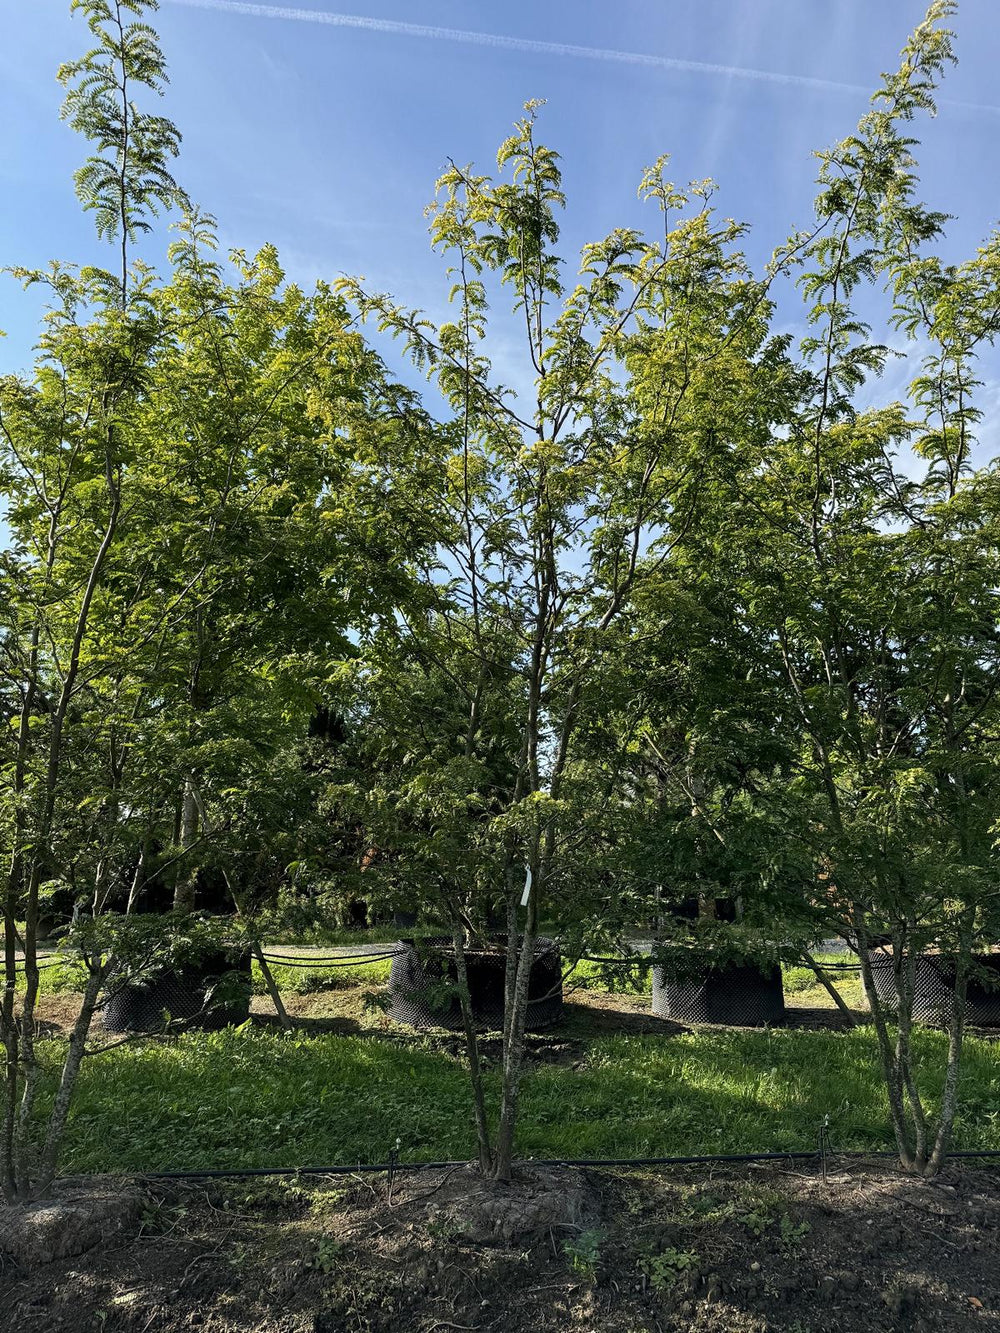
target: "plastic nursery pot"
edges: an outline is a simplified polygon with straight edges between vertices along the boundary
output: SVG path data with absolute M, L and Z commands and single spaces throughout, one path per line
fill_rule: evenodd
M 160 1031 L 164 1028 L 164 1013 L 169 1013 L 171 1020 L 199 1030 L 214 1031 L 246 1021 L 249 1015 L 251 987 L 251 954 L 249 949 L 221 949 L 205 952 L 196 960 L 163 970 L 145 982 L 126 985 L 112 992 L 104 1008 L 103 1026 L 106 1031 L 118 1033 L 138 1033 Z
M 950 1019 L 954 1001 L 955 967 L 952 961 L 940 955 L 929 952 L 918 956 L 915 967 L 913 1016 L 916 1021 L 929 1026 L 945 1026 Z M 992 976 L 990 985 L 980 976 L 969 979 L 966 1006 L 966 1023 L 981 1027 L 1000 1027 L 1000 950 L 973 955 L 973 965 L 987 969 Z M 879 999 L 888 1009 L 898 1005 L 892 954 L 874 949 L 869 956 L 875 989 Z
M 777 965 L 728 962 L 707 966 L 697 973 L 676 977 L 669 975 L 665 965 L 655 964 L 652 970 L 652 1010 L 655 1015 L 686 1023 L 756 1027 L 781 1025 L 786 1019 L 781 968 Z
M 419 1028 L 438 1027 L 456 1031 L 462 1027 L 460 1000 L 454 988 L 456 977 L 454 949 L 450 939 L 425 939 L 418 950 L 412 941 L 402 941 L 402 950 L 393 958 L 389 982 L 389 1016 L 400 1023 Z M 500 1030 L 503 1025 L 506 961 L 505 942 L 498 941 L 486 949 L 466 949 L 466 966 L 472 1010 L 478 1030 Z M 529 983 L 526 1030 L 537 1031 L 558 1022 L 562 1015 L 562 980 L 561 955 L 558 945 L 549 938 L 537 939 Z

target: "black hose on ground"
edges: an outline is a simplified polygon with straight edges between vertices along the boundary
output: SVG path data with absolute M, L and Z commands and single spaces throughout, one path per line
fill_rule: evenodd
M 520 1165 L 586 1168 L 639 1168 L 643 1167 L 798 1160 L 821 1160 L 819 1149 L 777 1152 L 695 1155 L 622 1159 L 525 1159 Z M 359 1163 L 353 1166 L 344 1165 L 270 1168 L 214 1169 L 140 1173 L 145 1180 L 232 1179 L 275 1176 L 297 1176 L 346 1175 L 388 1172 L 390 1163 Z M 391 1165 L 396 1172 L 453 1169 L 473 1164 L 465 1161 L 411 1163 L 397 1162 Z M 834 1158 L 861 1160 L 870 1158 L 893 1159 L 899 1155 L 894 1151 L 847 1150 L 827 1153 L 828 1162 Z M 948 1160 L 999 1159 L 999 1150 L 956 1150 L 948 1154 Z

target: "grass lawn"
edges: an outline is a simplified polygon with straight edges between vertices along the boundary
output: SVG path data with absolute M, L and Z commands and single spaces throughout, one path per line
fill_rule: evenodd
M 79 1172 L 351 1163 L 384 1159 L 398 1137 L 405 1159 L 465 1159 L 474 1152 L 470 1104 L 464 1068 L 450 1052 L 369 1035 L 290 1034 L 249 1025 L 215 1034 L 189 1034 L 174 1040 L 122 1046 L 85 1062 L 62 1168 Z M 834 1144 L 845 1149 L 879 1149 L 891 1146 L 872 1033 L 859 1031 L 709 1031 L 660 1036 L 603 1036 L 588 1042 L 571 1063 L 533 1063 L 524 1080 L 519 1152 L 538 1157 L 621 1157 L 812 1148 L 823 1117 L 829 1113 Z M 967 1050 L 964 1108 L 957 1127 L 956 1147 L 1000 1148 L 1000 1064 L 995 1044 L 971 1037 Z M 927 1031 L 919 1036 L 925 1090 L 933 1103 L 944 1037 Z M 487 1079 L 495 1094 L 498 1076 L 491 1070 Z
M 85 1060 L 62 1167 L 70 1172 L 344 1164 L 383 1160 L 398 1137 L 404 1159 L 467 1159 L 474 1153 L 471 1107 L 459 1039 L 424 1036 L 394 1025 L 372 1001 L 384 989 L 391 962 L 385 958 L 370 964 L 307 969 L 272 965 L 297 1027 L 287 1035 L 256 1018 L 242 1028 L 124 1044 Z M 567 987 L 566 1021 L 533 1048 L 523 1089 L 518 1151 L 536 1157 L 634 1157 L 814 1148 L 820 1123 L 829 1114 L 833 1143 L 844 1149 L 879 1150 L 892 1145 L 872 1031 L 679 1029 L 649 1015 L 649 970 L 621 977 L 610 995 L 600 968 L 584 962 Z M 956 1147 L 1000 1149 L 1000 1046 L 977 1035 L 969 1038 Z M 832 1001 L 808 968 L 785 968 L 786 997 L 791 1007 L 832 1009 Z M 932 1106 L 937 1095 L 945 1037 L 925 1030 L 918 1035 L 923 1087 Z M 74 1007 L 75 968 L 62 966 L 43 972 L 43 988 L 55 1009 Z M 846 973 L 840 989 L 852 1008 L 862 1007 L 857 974 Z M 489 1094 L 497 1096 L 496 1051 L 486 1046 Z M 256 1011 L 270 1012 L 262 980 L 255 970 Z M 53 1039 L 45 1048 L 55 1066 L 62 1043 Z

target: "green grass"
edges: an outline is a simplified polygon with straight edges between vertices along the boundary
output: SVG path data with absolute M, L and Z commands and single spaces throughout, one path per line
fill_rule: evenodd
M 355 1163 L 384 1159 L 398 1136 L 404 1159 L 466 1159 L 473 1154 L 471 1107 L 465 1071 L 455 1059 L 430 1049 L 407 1049 L 373 1037 L 294 1036 L 248 1027 L 211 1034 L 190 1034 L 170 1042 L 120 1047 L 85 1063 L 61 1165 L 70 1172 Z M 823 1116 L 829 1114 L 836 1147 L 870 1150 L 892 1147 L 871 1032 L 860 1030 L 847 1033 L 799 1031 L 690 1033 L 673 1037 L 609 1037 L 593 1041 L 583 1068 L 535 1066 L 525 1075 L 518 1148 L 522 1154 L 540 1157 L 628 1157 L 813 1148 Z M 995 1045 L 970 1037 L 967 1049 L 963 1110 L 957 1126 L 956 1147 L 1000 1148 L 1000 1066 Z M 924 1031 L 918 1037 L 922 1084 L 932 1104 L 939 1089 L 943 1035 Z M 491 1096 L 496 1094 L 497 1075 L 487 1075 Z
M 39 994 L 43 995 L 67 992 L 80 992 L 84 990 L 88 974 L 85 966 L 81 962 L 70 960 L 61 960 L 55 963 L 42 962 L 39 971 Z M 16 991 L 23 992 L 26 988 L 26 979 L 21 965 L 19 963 L 16 979 Z
M 790 1006 L 810 1008 L 834 1008 L 831 997 L 809 966 L 783 965 L 783 984 L 786 1001 Z M 850 1008 L 863 1011 L 867 1004 L 859 971 L 832 969 L 825 974 Z M 853 955 L 820 953 L 814 956 L 818 963 L 853 961 Z
M 296 967 L 269 962 L 268 967 L 280 992 L 305 994 L 325 990 L 334 990 L 360 986 L 374 987 L 384 985 L 388 980 L 392 959 L 386 958 L 362 965 L 349 965 L 341 964 L 328 967 Z M 261 995 L 268 994 L 258 962 L 252 964 L 253 980 L 253 993 Z
M 307 993 L 366 985 L 382 985 L 388 978 L 391 960 L 385 959 L 362 965 L 341 964 L 328 967 L 300 967 L 271 963 L 270 969 L 280 991 L 293 993 Z M 567 987 L 648 995 L 651 991 L 651 969 L 647 967 L 626 967 L 604 968 L 599 964 L 582 960 L 567 976 Z M 791 1003 L 810 1006 L 830 1007 L 832 1002 L 809 968 L 788 966 L 784 970 L 785 994 Z M 82 990 L 86 976 L 83 965 L 72 962 L 61 962 L 53 966 L 44 966 L 40 973 L 40 994 Z M 842 980 L 837 974 L 832 978 L 849 1004 L 857 1008 L 864 1007 L 860 980 L 855 973 L 846 973 Z M 258 963 L 253 963 L 253 988 L 255 994 L 265 994 L 266 990 Z M 19 972 L 17 989 L 24 990 L 24 975 Z
M 344 946 L 361 946 L 374 943 L 393 943 L 403 936 L 409 937 L 425 935 L 439 936 L 448 933 L 442 925 L 424 924 L 413 927 L 399 927 L 391 923 L 363 928 L 317 924 L 307 929 L 285 929 L 277 928 L 267 931 L 266 938 L 269 945 L 284 947 L 291 945 L 313 947 Z

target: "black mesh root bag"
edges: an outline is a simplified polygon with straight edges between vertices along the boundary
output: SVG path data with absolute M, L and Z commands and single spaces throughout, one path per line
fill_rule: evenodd
M 929 1026 L 944 1026 L 950 1021 L 954 1000 L 955 966 L 948 958 L 933 954 L 923 954 L 916 959 L 913 1016 L 916 1021 Z M 989 970 L 993 984 L 989 985 L 984 978 L 973 976 L 968 983 L 966 1007 L 966 1023 L 980 1027 L 1000 1027 L 1000 953 L 976 955 L 974 962 L 977 966 Z M 881 951 L 873 951 L 870 955 L 872 977 L 879 1000 L 888 1008 L 895 1008 L 898 1004 L 892 955 Z
M 251 955 L 249 950 L 221 949 L 202 955 L 197 961 L 166 969 L 147 981 L 112 988 L 103 1010 L 103 1029 L 115 1033 L 150 1033 L 164 1030 L 168 1014 L 171 1027 L 177 1024 L 201 1030 L 214 1031 L 246 1021 L 249 1015 L 251 988 Z
M 728 963 L 707 969 L 697 976 L 671 977 L 662 965 L 654 965 L 652 977 L 652 1010 L 654 1014 L 684 1023 L 758 1027 L 779 1025 L 786 1021 L 781 966 Z
M 419 1028 L 435 1027 L 458 1031 L 463 1024 L 456 982 L 454 950 L 450 940 L 432 939 L 419 942 L 403 941 L 401 952 L 393 958 L 389 983 L 389 1014 L 395 1021 Z M 503 1029 L 506 958 L 504 947 L 499 942 L 495 948 L 466 950 L 466 966 L 473 1013 L 478 1029 L 493 1031 Z M 562 1017 L 562 983 L 561 954 L 558 946 L 552 939 L 538 938 L 530 975 L 526 1028 L 535 1031 L 549 1027 Z

